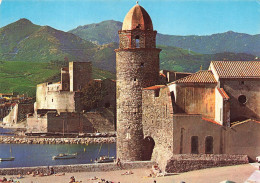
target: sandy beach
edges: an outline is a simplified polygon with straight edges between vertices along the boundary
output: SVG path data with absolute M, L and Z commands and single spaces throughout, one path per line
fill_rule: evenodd
M 86 183 L 94 183 L 101 182 L 101 178 L 110 181 L 117 183 L 153 183 L 156 181 L 156 183 L 179 183 L 182 181 L 188 183 L 218 183 L 225 180 L 230 180 L 237 183 L 241 183 L 247 181 L 252 174 L 257 171 L 257 165 L 245 164 L 247 165 L 241 165 L 224 167 L 212 168 L 194 171 L 184 173 L 176 174 L 172 174 L 162 177 L 148 177 L 152 169 L 142 169 L 124 170 L 105 172 L 87 172 L 69 173 L 65 173 L 65 175 L 55 176 L 55 175 L 40 177 L 39 176 L 33 177 L 31 175 L 27 175 L 21 179 L 13 179 L 18 180 L 22 183 L 44 183 L 48 182 L 55 183 L 65 183 L 70 181 L 70 177 L 74 176 L 76 181 Z M 122 175 L 127 171 L 132 171 L 134 174 L 126 175 Z M 15 176 L 5 176 L 8 180 L 12 177 L 17 177 Z M 90 180 L 94 177 L 99 178 L 95 180 Z

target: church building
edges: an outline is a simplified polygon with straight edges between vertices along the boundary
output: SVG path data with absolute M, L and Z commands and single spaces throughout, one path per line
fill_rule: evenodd
M 246 163 L 245 156 L 249 158 L 249 161 L 254 161 L 256 156 L 260 156 L 260 61 L 212 61 L 208 69 L 199 71 L 193 74 L 188 74 L 166 85 L 159 85 L 159 54 L 161 50 L 156 47 L 156 32 L 153 28 L 152 19 L 142 6 L 136 4 L 127 14 L 124 20 L 122 28 L 119 32 L 120 45 L 116 52 L 117 86 L 116 94 L 117 100 L 117 157 L 124 161 L 152 160 L 158 163 L 162 169 L 170 172 L 177 156 L 183 158 L 185 156 L 191 159 L 202 158 L 210 160 L 215 167 L 218 163 L 228 162 L 232 164 Z

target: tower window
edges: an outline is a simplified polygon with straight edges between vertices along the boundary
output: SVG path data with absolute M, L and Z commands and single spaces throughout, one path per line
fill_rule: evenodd
M 105 103 L 105 108 L 109 108 L 110 107 L 110 103 Z
M 138 29 L 142 28 L 141 27 L 141 24 L 139 24 L 135 27 Z
M 140 48 L 139 40 L 139 36 L 136 36 L 135 38 L 135 42 L 136 48 Z
M 245 104 L 247 101 L 247 99 L 245 95 L 240 95 L 238 98 L 239 103 L 241 104 Z

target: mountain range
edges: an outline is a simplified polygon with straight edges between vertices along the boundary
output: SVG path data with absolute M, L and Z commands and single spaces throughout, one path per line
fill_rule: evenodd
M 121 29 L 122 23 L 114 21 L 105 21 L 98 24 L 92 24 L 79 27 L 71 31 L 67 32 L 55 29 L 49 26 L 39 26 L 26 19 L 21 19 L 4 27 L 0 28 L 0 61 L 15 61 L 38 62 L 48 62 L 52 61 L 61 62 L 65 60 L 74 61 L 91 61 L 94 67 L 104 70 L 115 72 L 116 61 L 114 49 L 118 48 L 118 35 L 117 31 Z M 158 42 L 162 45 L 156 45 L 163 50 L 160 55 L 160 63 L 161 69 L 173 70 L 180 71 L 195 72 L 199 70 L 201 65 L 206 70 L 211 60 L 254 60 L 255 56 L 249 53 L 236 53 L 239 51 L 233 51 L 233 53 L 228 50 L 224 50 L 225 52 L 221 53 L 207 54 L 199 52 L 196 52 L 192 49 L 185 49 L 170 45 L 174 42 L 169 38 L 163 42 L 159 40 L 166 39 L 167 35 L 158 34 Z M 223 36 L 226 40 L 230 37 L 234 39 L 234 36 L 224 36 L 226 34 L 234 34 L 230 32 L 228 33 L 219 34 L 207 39 L 216 39 L 217 43 L 223 41 L 223 45 L 229 43 L 224 43 Z M 256 45 L 260 43 L 260 41 L 256 40 L 252 41 L 253 37 L 239 34 L 246 38 L 244 40 L 249 45 L 255 44 Z M 210 40 L 205 49 L 212 50 L 213 44 Z M 203 44 L 199 44 L 194 41 L 189 45 L 193 44 L 202 49 Z M 203 37 L 198 37 L 197 40 L 204 40 L 204 48 L 206 43 Z M 184 44 L 182 41 L 176 41 L 180 44 Z M 260 46 L 255 48 L 255 50 L 260 49 Z M 233 40 L 234 44 L 239 40 Z M 190 41 L 196 38 L 189 38 Z
M 227 32 L 202 36 L 192 35 L 188 36 L 184 36 L 168 35 L 157 33 L 157 44 L 160 45 L 172 46 L 190 50 L 200 53 L 205 54 L 212 54 L 225 52 L 244 53 L 260 56 L 260 34 L 255 35 L 251 35 L 242 33 L 238 33 L 231 31 Z M 118 42 L 118 30 L 120 30 L 122 26 L 122 22 L 109 20 L 98 23 L 81 26 L 71 30 L 69 32 L 74 34 L 86 40 L 92 41 L 98 44 L 106 44 L 112 42 Z

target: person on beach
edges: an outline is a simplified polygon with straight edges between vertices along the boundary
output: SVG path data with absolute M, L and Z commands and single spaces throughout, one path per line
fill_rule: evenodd
M 116 163 L 118 167 L 122 168 L 121 162 L 119 158 L 117 158 L 117 162 Z
M 73 175 L 70 179 L 70 182 L 68 183 L 74 183 L 75 181 L 75 179 Z
M 53 175 L 54 174 L 54 170 L 52 166 L 50 169 L 50 175 Z

